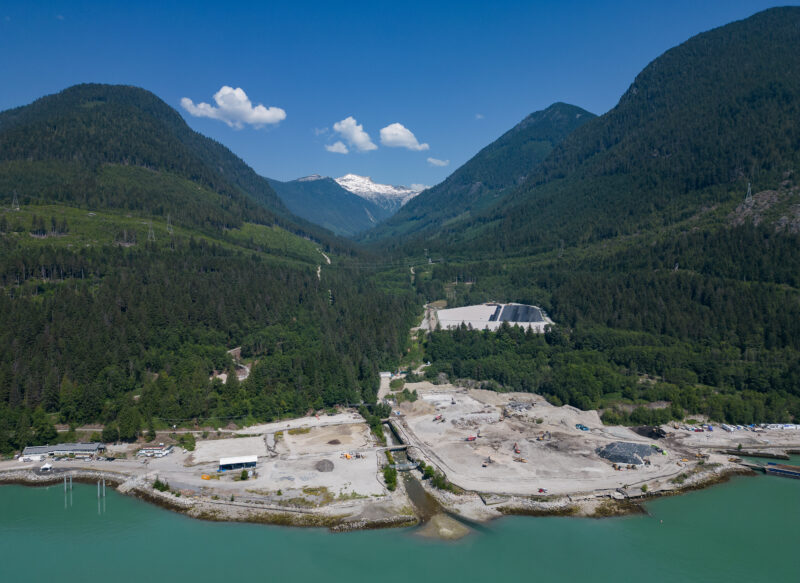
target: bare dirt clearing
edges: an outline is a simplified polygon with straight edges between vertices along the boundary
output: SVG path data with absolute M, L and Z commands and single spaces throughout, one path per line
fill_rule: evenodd
M 366 449 L 372 447 L 372 440 L 368 427 L 363 422 L 358 424 L 337 425 L 312 428 L 305 432 L 296 433 L 292 430 L 284 431 L 280 439 L 276 440 L 276 450 L 279 454 L 300 455 L 321 455 L 331 453 L 344 453 L 354 449 Z
M 635 470 L 617 471 L 595 452 L 598 447 L 620 439 L 649 445 L 650 441 L 625 428 L 607 428 L 603 426 L 596 411 L 581 411 L 570 406 L 554 407 L 536 395 L 459 389 L 450 385 L 432 385 L 428 383 L 411 383 L 407 388 L 416 389 L 421 398 L 416 403 L 399 405 L 413 445 L 417 445 L 425 457 L 443 470 L 450 481 L 464 489 L 518 495 L 533 495 L 543 488 L 551 495 L 597 490 L 611 490 L 624 486 L 677 475 L 682 468 L 676 464 L 682 457 L 668 451 L 666 456 L 654 450 L 647 465 Z M 578 428 L 578 424 L 588 428 L 585 432 Z

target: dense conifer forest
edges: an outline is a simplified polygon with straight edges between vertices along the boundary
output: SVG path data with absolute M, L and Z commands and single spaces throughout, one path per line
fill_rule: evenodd
M 421 341 L 429 379 L 470 379 L 496 390 L 534 391 L 559 404 L 601 409 L 608 423 L 655 423 L 694 414 L 739 423 L 800 420 L 800 132 L 800 52 L 785 49 L 800 44 L 800 8 L 772 9 L 693 38 L 648 64 L 611 112 L 579 124 L 570 115 L 583 110 L 557 103 L 559 116 L 514 129 L 366 239 L 356 244 L 291 215 L 266 181 L 224 147 L 190 130 L 176 112 L 144 89 L 84 84 L 0 114 L 0 454 L 30 444 L 74 437 L 53 425 L 104 424 L 103 439 L 134 439 L 145 429 L 264 421 L 346 403 L 359 405 L 375 401 L 379 370 L 398 366 L 411 347 L 408 332 L 426 302 L 446 299 L 451 306 L 490 301 L 514 301 L 542 306 L 557 324 L 543 336 L 505 327 L 495 334 L 467 329 L 436 331 Z M 239 347 L 250 376 L 239 382 L 230 349 Z M 431 192 L 439 192 L 453 204 L 427 213 L 426 204 L 438 205 Z
M 379 367 L 389 367 L 401 357 L 416 301 L 408 284 L 396 290 L 394 277 L 376 279 L 373 273 L 356 276 L 340 264 L 370 257 L 334 235 L 290 215 L 266 181 L 220 145 L 191 131 L 176 112 L 148 92 L 130 87 L 83 85 L 0 115 L 0 385 L 0 451 L 55 439 L 52 424 L 105 423 L 107 439 L 132 439 L 145 428 L 274 419 L 342 403 L 375 402 Z M 239 347 L 250 376 L 239 383 L 229 349 Z M 229 381 L 210 380 L 215 373 L 227 373 Z M 334 257 L 330 267 L 322 252 Z

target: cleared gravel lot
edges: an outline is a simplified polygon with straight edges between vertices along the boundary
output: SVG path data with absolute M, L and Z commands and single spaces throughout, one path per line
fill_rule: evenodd
M 596 411 L 581 411 L 570 406 L 554 407 L 536 395 L 460 389 L 449 385 L 434 386 L 429 383 L 408 384 L 409 390 L 416 389 L 420 397 L 417 403 L 400 405 L 410 437 L 428 459 L 443 470 L 450 481 L 467 490 L 522 495 L 536 494 L 541 487 L 552 494 L 609 489 L 679 474 L 682 468 L 676 464 L 683 456 L 669 450 L 665 456 L 654 451 L 649 458 L 652 465 L 635 470 L 616 471 L 595 452 L 598 447 L 619 439 L 650 445 L 650 441 L 625 428 L 615 427 L 611 431 L 603 426 Z M 585 425 L 590 430 L 582 432 L 575 424 Z M 434 420 L 440 414 L 445 422 Z M 474 441 L 466 441 L 471 436 L 477 437 Z

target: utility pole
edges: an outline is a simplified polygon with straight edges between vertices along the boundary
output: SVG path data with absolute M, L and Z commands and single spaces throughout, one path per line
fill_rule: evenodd
M 150 241 L 154 242 L 155 238 L 153 229 L 152 222 L 148 222 L 148 241 Z
M 749 182 L 748 181 L 747 194 L 746 192 L 745 204 L 752 204 L 753 200 L 752 195 L 751 183 Z
M 21 210 L 20 209 L 17 192 L 15 190 L 13 193 L 12 208 L 12 210 L 17 211 Z

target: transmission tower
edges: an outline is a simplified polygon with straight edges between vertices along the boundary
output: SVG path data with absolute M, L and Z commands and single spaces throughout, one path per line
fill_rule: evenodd
M 562 238 L 559 242 L 558 257 L 559 258 L 561 258 L 563 256 L 564 252 L 564 242 Z
M 148 222 L 148 241 L 155 241 L 155 238 L 153 229 L 152 222 Z
M 20 209 L 17 192 L 15 191 L 14 190 L 13 197 L 12 206 L 12 210 L 17 211 L 21 210 Z
M 173 233 L 173 228 L 171 222 L 171 218 L 170 214 L 168 214 L 167 221 L 167 230 L 170 235 L 174 234 Z
M 745 201 L 746 204 L 751 204 L 753 201 L 752 194 L 751 183 L 748 182 L 748 186 Z

